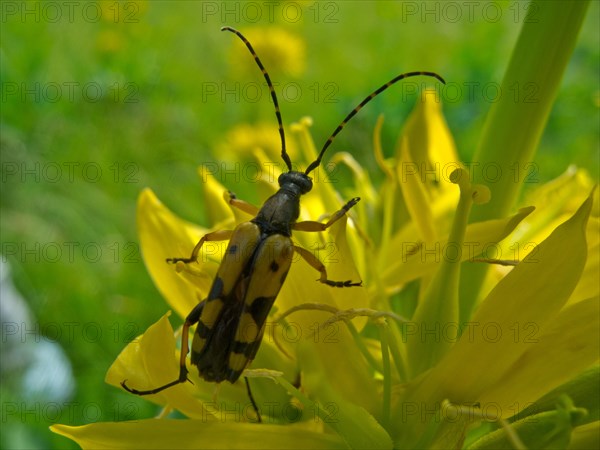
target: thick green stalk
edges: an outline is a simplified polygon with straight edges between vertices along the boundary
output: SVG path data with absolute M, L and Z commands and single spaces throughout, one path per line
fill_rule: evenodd
M 526 17 L 501 86 L 502 97 L 489 111 L 471 169 L 473 182 L 487 185 L 492 193 L 490 202 L 474 210 L 470 221 L 475 222 L 503 217 L 509 214 L 514 205 L 523 181 L 527 175 L 558 90 L 560 82 L 575 45 L 579 31 L 590 1 L 532 1 L 528 9 L 529 13 Z M 464 272 L 461 284 L 461 320 L 468 320 L 487 271 L 485 265 Z

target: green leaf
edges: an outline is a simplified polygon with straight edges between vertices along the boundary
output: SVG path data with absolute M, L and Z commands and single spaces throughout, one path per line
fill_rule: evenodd
M 568 395 L 573 401 L 575 405 L 586 409 L 588 413 L 587 422 L 598 421 L 600 418 L 600 392 L 598 388 L 600 385 L 600 366 L 596 365 L 584 371 L 572 379 L 549 392 L 510 420 L 513 421 L 535 414 L 554 409 L 558 398 L 562 395 Z
M 562 397 L 559 402 L 556 410 L 542 413 L 526 418 L 509 425 L 527 449 L 555 449 L 566 448 L 570 440 L 573 429 L 582 419 L 586 413 L 584 409 L 574 407 L 568 397 Z M 511 450 L 515 448 L 515 441 L 509 437 L 505 429 L 499 429 L 485 436 L 470 446 L 468 450 Z

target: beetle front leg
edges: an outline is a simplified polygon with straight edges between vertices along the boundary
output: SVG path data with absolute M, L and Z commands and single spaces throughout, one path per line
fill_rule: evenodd
M 259 208 L 243 200 L 238 199 L 236 195 L 231 191 L 227 191 L 224 196 L 227 203 L 236 208 L 252 216 L 256 216 L 259 212 Z

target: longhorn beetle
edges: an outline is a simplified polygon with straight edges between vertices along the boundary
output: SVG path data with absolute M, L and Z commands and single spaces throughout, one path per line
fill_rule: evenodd
M 231 192 L 228 199 L 231 205 L 256 217 L 247 222 L 241 223 L 233 230 L 222 230 L 209 233 L 201 238 L 188 258 L 168 258 L 169 263 L 191 263 L 196 261 L 205 242 L 229 240 L 228 247 L 206 299 L 197 305 L 186 318 L 182 331 L 179 378 L 162 386 L 148 390 L 139 390 L 128 387 L 125 379 L 121 384 L 124 389 L 136 395 L 155 394 L 175 385 L 188 381 L 186 359 L 188 351 L 189 327 L 197 325 L 192 344 L 191 364 L 198 367 L 199 375 L 206 381 L 219 383 L 225 380 L 234 383 L 255 357 L 263 336 L 267 316 L 282 286 L 290 268 L 293 254 L 297 252 L 306 262 L 320 273 L 319 281 L 329 286 L 342 288 L 360 286 L 362 282 L 328 280 L 326 268 L 311 252 L 291 242 L 292 230 L 308 232 L 320 232 L 325 230 L 347 213 L 361 199 L 353 198 L 332 215 L 326 223 L 315 221 L 298 221 L 301 196 L 309 192 L 313 186 L 309 173 L 319 166 L 324 153 L 349 120 L 377 95 L 404 78 L 421 75 L 433 77 L 445 84 L 443 78 L 432 72 L 409 72 L 397 76 L 374 91 L 344 118 L 324 144 L 316 160 L 311 163 L 304 172 L 294 171 L 286 149 L 285 135 L 277 97 L 270 77 L 249 41 L 237 30 L 227 26 L 220 29 L 236 34 L 247 47 L 266 80 L 274 106 L 282 147 L 281 156 L 288 169 L 278 177 L 279 190 L 267 200 L 260 209 L 237 198 Z M 260 415 L 251 393 L 247 378 L 245 378 L 248 395 L 260 421 Z

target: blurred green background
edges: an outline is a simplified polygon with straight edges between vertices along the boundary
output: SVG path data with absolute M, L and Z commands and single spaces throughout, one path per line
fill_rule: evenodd
M 2 369 L 2 448 L 74 448 L 73 443 L 48 431 L 53 422 L 77 425 L 97 421 L 125 420 L 156 415 L 155 406 L 103 383 L 105 372 L 124 346 L 168 309 L 145 270 L 136 242 L 135 201 L 143 187 L 151 187 L 162 201 L 181 216 L 208 227 L 196 167 L 203 163 L 222 160 L 228 131 L 238 125 L 268 123 L 277 140 L 273 111 L 265 87 L 260 94 L 253 88 L 264 83 L 249 54 L 235 36 L 218 31 L 225 24 L 248 34 L 277 84 L 285 125 L 309 114 L 314 119 L 313 136 L 319 146 L 349 110 L 375 88 L 400 72 L 428 69 L 442 74 L 453 88 L 441 89 L 444 112 L 463 161 L 471 161 L 485 115 L 493 102 L 527 8 L 527 2 L 201 2 L 197 1 L 103 2 L 5 2 L 1 4 L 1 56 L 2 107 L 1 111 Z M 536 157 L 540 183 L 555 178 L 571 164 L 588 168 L 595 179 L 598 175 L 599 65 L 598 3 L 593 1 Z M 399 84 L 375 100 L 352 121 L 333 145 L 335 150 L 347 150 L 368 169 L 375 168 L 372 156 L 372 131 L 378 114 L 385 113 L 383 139 L 386 155 L 391 155 L 401 127 L 417 97 Z M 221 181 L 241 197 L 252 190 L 251 180 L 235 181 L 231 176 Z M 536 95 L 529 86 L 501 95 Z

